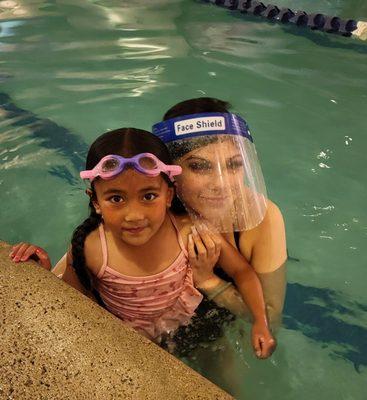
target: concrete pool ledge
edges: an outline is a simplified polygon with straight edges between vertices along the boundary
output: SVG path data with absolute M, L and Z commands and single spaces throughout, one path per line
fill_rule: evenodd
M 53 399 L 84 399 L 132 399 L 136 400 L 165 399 L 212 399 L 225 400 L 233 398 L 150 341 L 122 324 L 120 320 L 33 262 L 17 264 L 11 262 L 8 256 L 12 247 L 0 241 L 0 399 Z

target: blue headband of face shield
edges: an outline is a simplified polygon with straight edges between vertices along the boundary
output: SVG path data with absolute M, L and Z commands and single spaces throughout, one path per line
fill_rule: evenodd
M 160 122 L 154 125 L 152 129 L 153 134 L 157 136 L 165 143 L 177 140 L 201 136 L 214 135 L 233 135 L 246 137 L 248 139 L 253 143 L 253 140 L 246 121 L 236 114 L 228 113 L 217 113 L 203 113 L 187 115 Z

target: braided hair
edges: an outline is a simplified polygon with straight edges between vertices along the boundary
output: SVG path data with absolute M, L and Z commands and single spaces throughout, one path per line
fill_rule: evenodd
M 89 203 L 90 213 L 89 217 L 86 219 L 75 229 L 73 233 L 71 242 L 72 246 L 72 253 L 73 267 L 82 285 L 89 291 L 92 289 L 91 278 L 86 268 L 85 258 L 84 251 L 84 245 L 86 237 L 99 226 L 102 221 L 102 217 L 96 211 L 94 207 L 91 199 Z
M 92 144 L 87 154 L 86 165 L 87 170 L 93 169 L 104 156 L 112 154 L 119 155 L 128 158 L 144 152 L 149 152 L 153 154 L 165 164 L 172 164 L 171 158 L 167 149 L 162 141 L 151 133 L 143 130 L 132 128 L 121 128 L 115 130 L 106 132 L 97 138 Z M 97 228 L 102 222 L 102 217 L 96 211 L 94 207 L 93 202 L 96 198 L 93 181 L 91 184 L 91 195 L 89 205 L 90 213 L 89 217 L 74 230 L 71 241 L 72 249 L 73 268 L 82 285 L 89 291 L 93 290 L 92 279 L 86 265 L 84 246 L 87 236 Z M 171 187 L 172 183 L 165 174 L 161 175 Z M 98 301 L 100 301 L 98 294 L 94 291 Z

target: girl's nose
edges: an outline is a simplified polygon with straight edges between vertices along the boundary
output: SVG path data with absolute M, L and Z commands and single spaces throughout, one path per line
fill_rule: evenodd
M 124 218 L 126 222 L 131 222 L 140 221 L 145 219 L 145 216 L 142 210 L 135 204 L 136 205 L 133 204 L 127 207 L 126 206 Z

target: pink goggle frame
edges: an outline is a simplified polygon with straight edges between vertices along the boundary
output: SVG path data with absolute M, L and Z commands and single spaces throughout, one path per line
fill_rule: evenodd
M 182 173 L 182 168 L 177 165 L 166 165 L 154 155 L 150 153 L 142 153 L 128 159 L 118 155 L 108 155 L 102 158 L 96 166 L 91 170 L 80 171 L 80 178 L 92 181 L 96 178 L 100 177 L 105 180 L 111 179 L 122 172 L 126 166 L 132 166 L 139 172 L 149 176 L 158 176 L 161 172 L 167 175 L 171 181 L 174 181 L 173 177 Z

